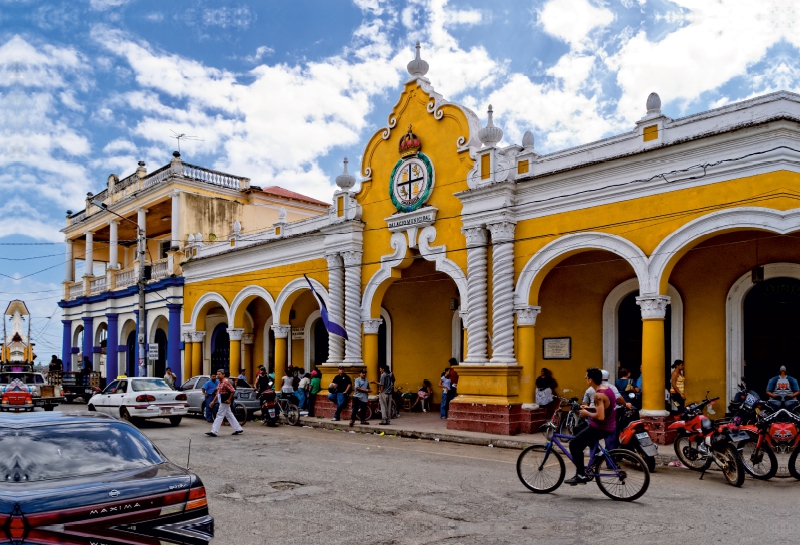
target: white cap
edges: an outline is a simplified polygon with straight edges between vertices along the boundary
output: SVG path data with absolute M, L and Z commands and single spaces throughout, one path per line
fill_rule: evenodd
M 602 375 L 602 380 L 604 381 L 608 381 L 610 376 L 608 371 L 607 370 L 603 370 L 601 371 Z

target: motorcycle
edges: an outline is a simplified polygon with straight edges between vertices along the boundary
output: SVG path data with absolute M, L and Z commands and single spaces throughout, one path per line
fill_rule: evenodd
M 650 472 L 654 472 L 656 465 L 656 457 L 658 453 L 658 447 L 653 442 L 646 429 L 643 421 L 639 419 L 639 412 L 636 408 L 628 409 L 623 406 L 618 406 L 617 409 L 619 415 L 617 423 L 617 430 L 619 430 L 618 441 L 619 446 L 628 450 L 634 451 L 640 455 L 645 461 Z
M 706 396 L 705 400 L 687 406 L 681 415 L 681 419 L 672 424 L 667 428 L 679 431 L 674 444 L 675 453 L 683 464 L 690 469 L 701 472 L 701 480 L 712 462 L 718 465 L 729 484 L 739 487 L 744 483 L 746 471 L 737 447 L 738 443 L 749 441 L 751 437 L 739 428 L 740 422 L 736 417 L 732 421 L 716 423 L 703 414 L 704 409 L 718 401 L 718 397 L 710 399 Z
M 759 395 L 753 390 L 749 390 L 744 382 L 738 384 L 738 390 L 730 404 L 726 413 L 726 417 L 731 418 L 739 416 L 743 424 L 749 425 L 755 424 L 758 418 L 758 414 L 763 407 L 764 403 L 760 399 Z
M 273 427 L 277 426 L 279 415 L 280 414 L 277 405 L 275 390 L 269 389 L 261 393 L 259 397 L 259 402 L 262 414 L 262 425 Z
M 795 398 L 791 398 L 789 393 L 781 393 L 779 394 L 775 394 L 776 397 L 770 398 L 767 402 L 769 406 L 773 411 L 777 411 L 780 409 L 785 409 L 793 413 L 796 413 L 800 412 L 800 401 Z
M 748 433 L 751 440 L 743 444 L 741 454 L 746 471 L 757 479 L 768 480 L 776 474 L 778 469 L 778 463 L 775 451 L 786 453 L 797 446 L 800 441 L 800 417 L 783 408 L 773 413 L 762 412 L 756 424 L 743 426 L 742 430 Z M 794 477 L 800 479 L 800 474 L 791 473 Z M 795 466 L 790 461 L 790 469 Z M 800 451 L 795 449 L 795 453 Z

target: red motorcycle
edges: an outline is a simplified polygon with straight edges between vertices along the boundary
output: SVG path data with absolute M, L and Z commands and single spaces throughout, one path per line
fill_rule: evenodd
M 749 435 L 739 429 L 739 420 L 735 418 L 732 422 L 716 423 L 703 414 L 703 410 L 717 401 L 719 397 L 692 404 L 686 407 L 679 420 L 667 427 L 679 431 L 674 445 L 675 453 L 683 464 L 690 469 L 702 472 L 701 479 L 713 461 L 720 467 L 726 480 L 732 485 L 738 487 L 744 483 L 746 471 L 737 447 L 738 443 L 750 441 Z
M 742 456 L 746 471 L 759 480 L 767 480 L 776 475 L 778 468 L 778 463 L 775 451 L 785 453 L 795 448 L 800 440 L 800 417 L 784 409 L 780 409 L 772 414 L 760 410 L 756 425 L 743 426 L 742 430 L 748 433 L 751 439 L 742 446 Z M 800 475 L 795 468 L 794 477 L 800 479 Z M 762 402 L 758 405 L 766 406 L 766 403 Z M 794 467 L 790 462 L 790 469 Z
M 620 430 L 618 437 L 618 442 L 621 448 L 633 451 L 639 454 L 646 463 L 649 471 L 652 472 L 656 469 L 656 457 L 658 453 L 658 447 L 653 442 L 646 429 L 643 421 L 639 419 L 639 412 L 636 408 L 627 409 L 623 406 L 618 406 L 616 411 L 619 411 L 620 416 L 617 422 L 617 429 Z

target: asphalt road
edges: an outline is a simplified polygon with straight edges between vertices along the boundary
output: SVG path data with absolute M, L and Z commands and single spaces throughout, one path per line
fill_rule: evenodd
M 217 544 L 304 544 L 311 543 L 396 544 L 447 543 L 460 544 L 555 543 L 788 543 L 794 532 L 795 505 L 800 495 L 800 483 L 789 479 L 761 482 L 748 478 L 741 490 L 729 486 L 719 472 L 709 472 L 701 482 L 698 474 L 685 469 L 660 467 L 653 475 L 648 493 L 632 504 L 609 501 L 594 484 L 572 488 L 565 485 L 550 495 L 533 495 L 516 479 L 515 462 L 520 451 L 296 427 L 267 428 L 249 421 L 243 434 L 234 438 L 225 426 L 217 439 L 203 435 L 211 427 L 199 418 L 186 418 L 177 429 L 154 420 L 140 427 L 174 463 L 185 465 L 190 437 L 192 441 L 191 467 L 206 483 L 211 513 L 216 518 Z

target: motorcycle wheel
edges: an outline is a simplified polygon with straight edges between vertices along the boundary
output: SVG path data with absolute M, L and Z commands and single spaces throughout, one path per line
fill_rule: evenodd
M 798 464 L 798 455 L 800 455 L 800 447 L 795 447 L 795 449 L 792 453 L 789 459 L 788 465 L 788 469 L 792 477 L 800 481 L 800 468 Z
M 674 443 L 674 447 L 675 453 L 683 465 L 692 470 L 701 471 L 708 468 L 711 463 L 711 458 L 703 455 L 697 451 L 697 443 L 689 439 L 689 437 L 684 435 L 677 438 Z
M 733 445 L 729 444 L 724 446 L 721 452 L 724 462 L 724 464 L 721 468 L 724 476 L 728 483 L 736 487 L 741 487 L 745 480 L 746 472 L 740 455 L 737 449 Z
M 757 450 L 755 441 L 748 441 L 742 445 L 741 456 L 746 472 L 757 479 L 764 480 L 768 480 L 775 476 L 778 469 L 778 464 L 777 457 L 769 446 Z
M 647 466 L 649 472 L 654 472 L 656 468 L 656 460 L 654 456 L 647 455 L 637 444 L 636 453 L 644 460 Z

